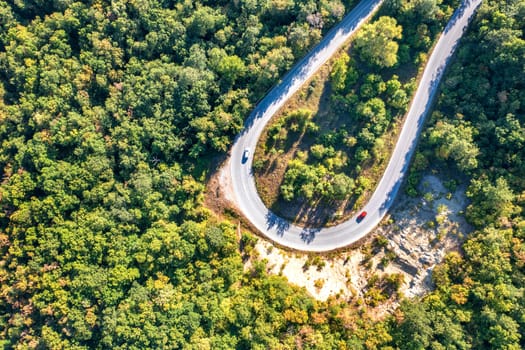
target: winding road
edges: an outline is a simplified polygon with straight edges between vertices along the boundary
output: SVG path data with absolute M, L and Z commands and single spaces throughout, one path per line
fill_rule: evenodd
M 330 31 L 320 43 L 287 74 L 283 78 L 260 102 L 249 116 L 241 133 L 235 140 L 231 154 L 229 167 L 235 203 L 244 216 L 260 231 L 271 240 L 283 246 L 302 251 L 329 251 L 346 246 L 357 241 L 374 229 L 379 223 L 392 204 L 406 173 L 427 113 L 430 108 L 445 68 L 477 7 L 481 4 L 481 0 L 463 0 L 461 5 L 454 13 L 433 50 L 420 81 L 392 155 L 384 174 L 367 204 L 361 210 L 367 211 L 367 216 L 358 223 L 354 217 L 336 226 L 316 229 L 300 227 L 292 224 L 273 213 L 265 206 L 258 194 L 252 171 L 253 152 L 264 128 L 271 118 L 285 103 L 350 37 L 375 11 L 384 0 L 362 0 L 337 26 Z M 242 158 L 246 148 L 252 150 L 246 159 Z

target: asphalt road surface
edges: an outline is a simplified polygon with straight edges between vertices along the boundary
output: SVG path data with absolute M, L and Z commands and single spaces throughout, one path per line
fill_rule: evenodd
M 384 174 L 368 203 L 352 218 L 336 226 L 324 228 L 307 228 L 294 225 L 271 212 L 264 204 L 258 194 L 252 171 L 253 152 L 264 128 L 271 118 L 284 104 L 349 38 L 374 12 L 384 0 L 363 0 L 302 60 L 263 98 L 247 119 L 244 129 L 234 142 L 230 159 L 230 174 L 237 207 L 248 220 L 269 239 L 283 246 L 304 251 L 328 251 L 346 246 L 362 238 L 377 226 L 392 204 L 408 169 L 411 157 L 416 147 L 417 141 L 445 68 L 477 7 L 481 4 L 481 0 L 464 0 L 454 14 L 444 30 L 429 59 L 406 118 L 397 143 Z M 357 215 L 363 211 L 367 212 L 366 217 L 358 222 Z M 246 154 L 245 149 L 251 150 Z

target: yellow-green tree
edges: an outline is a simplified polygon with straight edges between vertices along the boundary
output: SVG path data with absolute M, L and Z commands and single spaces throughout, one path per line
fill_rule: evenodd
M 397 62 L 398 43 L 394 39 L 402 39 L 402 28 L 393 17 L 383 16 L 376 21 L 370 24 L 365 25 L 358 33 L 355 40 L 355 47 L 358 51 L 361 58 L 364 62 L 368 62 L 379 67 L 389 67 L 394 66 Z

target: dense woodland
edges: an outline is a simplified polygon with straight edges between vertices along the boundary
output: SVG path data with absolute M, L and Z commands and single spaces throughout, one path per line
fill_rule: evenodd
M 138 349 L 151 348 L 219 349 L 427 349 L 519 349 L 525 346 L 524 327 L 525 220 L 523 216 L 525 165 L 525 65 L 525 0 L 485 0 L 444 81 L 438 103 L 427 128 L 407 185 L 409 189 L 429 164 L 447 165 L 468 178 L 471 203 L 465 214 L 476 228 L 463 247 L 463 255 L 452 253 L 434 272 L 437 290 L 420 301 L 406 301 L 393 317 L 380 322 L 368 319 L 359 300 L 332 300 L 322 304 L 277 276 L 268 276 L 261 262 L 244 273 L 235 225 L 214 220 L 201 205 L 208 158 L 225 152 L 254 103 L 333 24 L 351 8 L 351 1 L 180 1 L 0 1 L 0 257 L 0 344 L 5 348 L 85 349 L 90 348 Z M 388 0 L 386 4 L 409 14 L 417 9 L 433 12 L 439 0 Z M 247 247 L 254 241 L 245 234 L 240 245 Z
M 424 133 L 419 153 L 415 157 L 408 188 L 417 181 L 419 175 L 431 163 L 436 168 L 448 168 L 464 174 L 468 179 L 467 195 L 471 202 L 465 213 L 468 220 L 475 228 L 463 246 L 463 256 L 452 252 L 443 264 L 435 269 L 433 275 L 437 290 L 419 303 L 407 303 L 401 309 L 404 313 L 404 320 L 391 333 L 401 349 L 521 349 L 525 347 L 525 214 L 523 210 L 525 205 L 525 0 L 509 0 L 505 1 L 485 0 L 461 45 L 454 61 L 443 80 L 436 107 Z

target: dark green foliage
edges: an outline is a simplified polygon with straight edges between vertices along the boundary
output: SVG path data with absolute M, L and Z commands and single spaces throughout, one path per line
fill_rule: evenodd
M 258 3 L 249 1 L 223 2 L 145 1 L 78 2 L 68 1 L 0 1 L 0 218 L 0 347 L 70 349 L 93 348 L 134 349 L 190 348 L 267 348 L 289 336 L 289 344 L 318 307 L 301 291 L 255 268 L 245 276 L 234 226 L 209 220 L 201 204 L 205 177 L 196 170 L 204 157 L 226 151 L 254 103 L 328 27 L 343 16 L 345 8 L 339 1 Z M 327 344 L 333 344 L 329 330 L 316 327 L 315 334 L 326 334 Z M 298 127 L 303 127 L 307 119 L 297 116 Z M 313 31 L 304 38 L 300 33 Z M 249 273 L 259 274 L 252 280 Z
M 524 331 L 525 249 L 523 225 L 523 198 L 525 171 L 523 150 L 525 114 L 524 93 L 525 71 L 524 64 L 525 42 L 523 36 L 525 3 L 520 0 L 503 2 L 490 0 L 483 2 L 444 81 L 438 103 L 423 141 L 423 151 L 437 167 L 451 165 L 471 175 L 467 193 L 471 201 L 466 211 L 466 217 L 476 227 L 463 246 L 464 258 L 457 253 L 449 253 L 443 264 L 434 270 L 434 279 L 437 290 L 419 302 L 409 302 L 402 306 L 403 317 L 393 334 L 397 347 L 405 349 L 521 349 L 525 347 Z
M 479 153 L 479 149 L 473 142 L 473 129 L 468 123 L 462 122 L 458 122 L 456 126 L 445 121 L 436 123 L 436 125 L 429 130 L 429 143 L 436 147 L 436 155 L 438 159 L 445 160 L 452 159 L 460 171 L 467 171 L 477 168 L 477 157 Z
M 144 1 L 82 3 L 70 1 L 0 1 L 0 280 L 0 346 L 7 348 L 100 349 L 180 348 L 185 349 L 296 349 L 371 349 L 389 345 L 404 349 L 514 349 L 523 348 L 525 236 L 523 213 L 524 143 L 523 1 L 485 1 L 471 30 L 445 80 L 438 106 L 443 122 L 458 129 L 431 124 L 434 139 L 416 160 L 416 175 L 431 162 L 449 162 L 472 176 L 468 216 L 477 229 L 464 246 L 464 257 L 452 252 L 433 273 L 437 290 L 422 301 L 403 303 L 398 321 L 372 322 L 351 303 L 331 301 L 319 304 L 280 277 L 265 274 L 266 264 L 258 262 L 244 273 L 235 226 L 210 220 L 200 204 L 204 185 L 194 166 L 203 156 L 226 150 L 252 105 L 317 38 L 320 32 L 340 18 L 343 10 L 340 1 L 200 2 Z M 358 79 L 355 66 L 349 66 L 336 100 L 358 108 L 354 119 L 362 121 L 359 140 L 338 132 L 321 136 L 314 153 L 327 169 L 340 166 L 331 159 L 338 155 L 337 143 L 351 148 L 389 127 L 387 121 L 407 106 L 402 90 L 410 97 L 411 87 L 374 73 Z M 386 2 L 403 28 L 398 62 L 413 61 L 427 49 L 456 0 L 441 6 L 437 0 L 405 1 Z M 334 197 L 352 188 L 350 180 L 335 173 L 331 186 Z M 368 296 L 372 301 L 383 296 L 382 286 L 394 292 L 401 281 L 395 275 Z M 301 112 L 293 119 L 295 132 L 308 132 L 316 128 Z M 253 250 L 254 240 L 245 234 L 241 240 L 246 255 Z M 373 151 L 358 145 L 355 158 L 366 159 Z M 358 178 L 355 192 L 366 185 L 366 179 Z M 302 35 L 305 27 L 311 28 L 311 35 Z M 362 101 L 353 97 L 362 92 Z

